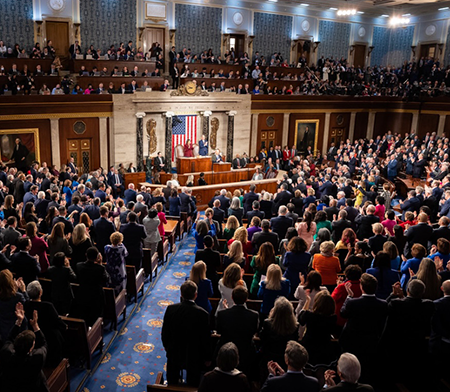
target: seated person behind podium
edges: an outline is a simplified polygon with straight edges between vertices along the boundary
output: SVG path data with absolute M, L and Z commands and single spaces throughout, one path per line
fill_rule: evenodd
M 212 159 L 213 163 L 221 163 L 223 162 L 222 157 L 220 154 L 220 150 L 218 149 L 216 149 L 214 155 L 213 154 Z

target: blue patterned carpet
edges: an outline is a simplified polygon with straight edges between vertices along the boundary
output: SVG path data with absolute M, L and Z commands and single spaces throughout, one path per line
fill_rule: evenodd
M 106 354 L 96 371 L 90 377 L 81 391 L 86 392 L 115 391 L 145 392 L 147 384 L 155 382 L 157 372 L 165 369 L 166 359 L 160 336 L 163 318 L 166 307 L 170 304 L 179 302 L 180 296 L 179 289 L 181 284 L 189 274 L 193 261 L 195 242 L 192 236 L 188 236 L 181 243 L 177 243 L 177 250 L 154 286 L 149 292 L 126 326 L 122 328 L 118 336 Z

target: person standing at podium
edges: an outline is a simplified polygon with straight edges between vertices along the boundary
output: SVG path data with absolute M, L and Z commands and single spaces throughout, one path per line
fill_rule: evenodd
M 202 134 L 199 143 L 199 155 L 202 156 L 207 156 L 208 154 L 208 142 L 204 134 Z
M 194 148 L 190 139 L 188 139 L 185 144 L 183 148 L 184 150 L 184 157 L 194 157 L 193 150 Z
M 212 159 L 213 163 L 221 163 L 223 162 L 222 158 L 220 154 L 220 150 L 218 149 L 216 149 L 214 155 L 213 154 Z

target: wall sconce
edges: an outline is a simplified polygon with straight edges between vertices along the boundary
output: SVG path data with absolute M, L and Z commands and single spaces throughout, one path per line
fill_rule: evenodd
M 231 34 L 223 34 L 223 44 L 224 46 L 227 45 L 230 35 Z
M 75 29 L 74 35 L 76 40 L 79 40 L 80 36 L 80 25 L 82 24 L 78 23 L 74 23 L 73 25 Z
M 376 47 L 372 46 L 369 46 L 368 53 L 368 55 L 370 55 L 374 49 Z
M 139 40 L 142 40 L 143 33 L 145 29 L 144 27 L 140 27 L 138 28 L 139 34 Z
M 441 43 L 437 45 L 439 46 L 438 47 L 440 55 L 442 54 L 444 45 L 445 44 Z
M 411 46 L 411 49 L 414 57 L 416 54 L 416 46 Z
M 355 46 L 354 45 L 350 45 L 349 49 L 350 47 L 350 55 L 352 55 L 355 49 Z
M 320 44 L 322 42 L 318 41 L 315 41 L 314 44 L 313 52 L 316 52 L 316 50 Z
M 35 22 L 37 26 L 37 35 L 39 38 L 42 34 L 42 25 L 43 21 L 41 20 L 37 20 L 39 21 L 35 21 Z

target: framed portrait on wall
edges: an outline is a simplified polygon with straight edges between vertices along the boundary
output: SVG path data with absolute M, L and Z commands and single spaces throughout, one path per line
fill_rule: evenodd
M 16 167 L 19 169 L 25 168 L 30 166 L 31 162 L 35 161 L 40 161 L 39 140 L 39 130 L 37 129 L 18 129 L 0 130 L 0 141 L 1 159 L 4 164 Z
M 319 120 L 313 119 L 309 119 L 305 120 L 296 120 L 295 125 L 295 138 L 294 143 L 298 151 L 303 155 L 307 150 L 311 150 L 315 154 L 317 153 L 317 149 L 319 126 Z

